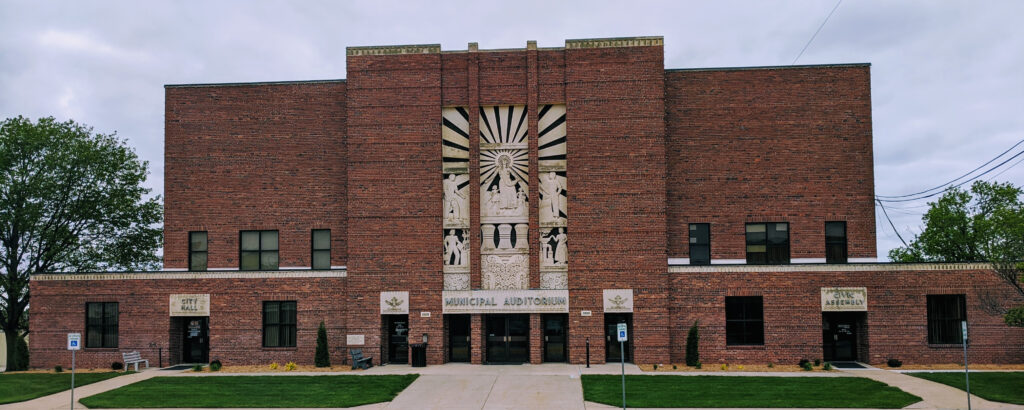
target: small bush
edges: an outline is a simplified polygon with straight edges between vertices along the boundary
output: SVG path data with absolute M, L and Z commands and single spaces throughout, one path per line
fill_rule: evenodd
M 202 372 L 204 366 L 200 364 L 197 364 L 193 366 L 192 371 L 197 372 Z
M 658 364 L 654 364 L 653 366 L 653 370 L 655 370 L 655 372 L 658 368 Z
M 315 366 L 319 368 L 326 367 L 330 367 L 330 362 L 325 323 L 321 320 L 317 333 L 317 337 L 315 355 Z
M 699 335 L 698 322 L 695 322 L 693 326 L 689 330 L 687 338 L 685 361 L 687 366 L 695 366 L 699 361 Z
M 738 370 L 744 370 L 744 366 L 742 365 L 737 365 L 736 368 Z
M 829 362 L 825 362 L 823 368 L 823 370 L 827 371 L 831 371 L 833 368 L 831 363 Z
M 702 368 L 702 364 L 701 362 L 697 362 L 695 367 L 697 368 L 695 369 L 700 369 Z
M 814 359 L 814 366 L 820 366 L 821 364 L 821 359 Z
M 1004 321 L 1008 326 L 1019 327 L 1024 327 L 1024 305 L 1010 309 L 1004 316 Z
M 110 366 L 112 370 L 118 371 L 124 369 L 124 364 L 121 362 L 112 362 L 111 366 Z
M 57 364 L 54 368 L 54 370 L 56 373 L 60 373 L 64 371 L 63 370 L 62 366 L 58 365 Z
M 274 362 L 270 364 L 269 367 L 272 370 L 277 370 L 279 367 L 278 363 Z
M 889 367 L 896 368 L 901 367 L 903 363 L 902 362 L 901 360 L 895 358 L 891 358 L 887 360 L 887 364 Z
M 806 365 L 810 363 L 809 359 L 803 358 L 798 362 L 798 366 L 802 368 Z
M 28 370 L 29 366 L 29 351 L 28 346 L 23 336 L 19 337 L 15 337 L 14 346 L 14 357 L 8 357 L 7 371 L 13 371 Z
M 292 362 L 288 362 L 285 366 L 285 370 L 287 371 L 291 371 L 296 369 L 297 367 L 296 363 Z
M 209 363 L 210 371 L 219 371 L 222 367 L 222 362 L 216 359 Z
M 774 364 L 771 362 L 770 361 L 767 365 L 768 368 L 774 368 Z
M 721 366 L 721 370 L 727 370 L 728 368 L 728 364 L 722 364 Z
M 672 365 L 672 369 L 675 370 L 677 370 L 677 365 Z
M 811 371 L 813 370 L 813 366 L 811 362 L 809 361 L 807 361 L 801 366 L 804 371 Z

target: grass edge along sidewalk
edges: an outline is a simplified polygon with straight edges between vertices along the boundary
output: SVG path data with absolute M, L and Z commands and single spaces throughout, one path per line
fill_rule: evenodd
M 70 390 L 71 375 L 68 371 L 64 373 L 0 373 L 0 404 L 5 404 L 21 402 L 65 391 Z M 79 387 L 130 373 L 118 372 L 103 372 L 101 373 L 75 373 L 75 387 Z
M 742 408 L 787 408 L 829 407 L 834 408 L 901 408 L 922 400 L 918 397 L 891 386 L 872 380 L 856 377 L 782 377 L 760 376 L 680 376 L 658 375 L 626 375 L 626 398 L 628 407 L 647 408 L 723 407 Z M 621 375 L 582 375 L 584 400 L 615 406 L 622 406 Z
M 418 374 L 404 375 L 377 375 L 259 376 L 156 377 L 106 392 L 81 399 L 80 403 L 90 408 L 253 408 L 348 407 L 390 401 L 416 379 Z
M 970 378 L 971 394 L 987 400 L 1015 404 L 1024 404 L 1024 372 L 970 372 Z M 923 379 L 947 385 L 965 391 L 965 375 L 961 372 L 907 372 L 906 374 Z

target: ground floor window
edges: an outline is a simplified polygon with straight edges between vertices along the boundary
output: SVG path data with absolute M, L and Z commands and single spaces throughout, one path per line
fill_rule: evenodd
M 966 310 L 965 295 L 961 294 L 951 295 L 927 295 L 928 339 L 928 344 L 958 344 L 962 343 L 961 321 L 966 321 Z
M 726 345 L 764 345 L 763 301 L 761 296 L 745 296 L 743 297 L 726 297 Z
M 296 301 L 267 301 L 263 303 L 263 347 L 296 347 Z
M 91 302 L 86 304 L 87 316 L 85 347 L 89 348 L 118 348 L 118 302 Z

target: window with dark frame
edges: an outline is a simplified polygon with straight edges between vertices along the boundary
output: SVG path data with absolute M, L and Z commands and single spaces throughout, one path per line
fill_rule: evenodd
M 296 301 L 265 301 L 263 304 L 263 347 L 296 347 Z
M 118 302 L 88 302 L 86 305 L 87 315 L 86 322 L 86 333 L 85 348 L 118 348 Z
M 962 344 L 961 322 L 966 320 L 966 299 L 964 294 L 952 294 L 948 295 L 927 295 L 928 344 Z
M 832 221 L 830 222 L 825 222 L 825 243 L 826 263 L 834 264 L 847 263 L 848 259 L 846 225 L 846 221 Z
M 208 268 L 208 237 L 206 231 L 196 231 L 192 232 L 189 232 L 189 271 L 206 271 Z
M 312 231 L 312 236 L 311 240 L 312 244 L 311 269 L 331 269 L 331 233 L 329 229 L 317 229 Z
M 788 223 L 747 223 L 746 228 L 746 263 L 751 264 L 790 264 L 790 246 L 788 230 Z
M 278 231 L 274 230 L 264 230 L 260 231 L 240 231 L 240 270 L 275 270 L 279 269 L 279 258 L 278 252 L 279 248 Z
M 741 297 L 725 297 L 726 319 L 726 345 L 764 345 L 763 300 L 761 296 L 745 296 Z
M 694 223 L 689 225 L 689 256 L 691 265 L 710 265 L 710 229 L 708 223 Z

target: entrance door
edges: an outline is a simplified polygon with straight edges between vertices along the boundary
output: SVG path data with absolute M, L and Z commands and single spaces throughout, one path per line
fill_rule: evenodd
M 445 315 L 448 323 L 449 362 L 470 362 L 470 315 Z
M 487 363 L 523 363 L 529 360 L 529 343 L 528 339 L 529 327 L 529 315 L 486 315 L 487 353 Z
M 561 314 L 547 314 L 542 316 L 544 331 L 544 362 L 566 362 L 567 331 L 567 323 L 568 319 L 567 315 Z
M 605 313 L 606 343 L 606 362 L 618 362 L 624 358 L 624 361 L 631 362 L 631 344 L 634 336 L 631 323 L 632 313 Z M 617 327 L 619 323 L 627 323 L 627 340 L 624 344 L 624 352 L 617 338 Z
M 408 333 L 408 315 L 385 315 L 388 323 L 387 329 L 388 341 L 388 363 L 397 364 L 409 364 Z
M 825 361 L 857 361 L 857 340 L 858 324 L 863 314 L 859 312 L 832 312 L 823 314 L 823 352 Z
M 183 339 L 183 351 L 182 358 L 184 363 L 204 363 L 208 362 L 209 342 L 208 317 L 188 317 L 183 319 L 185 323 Z

